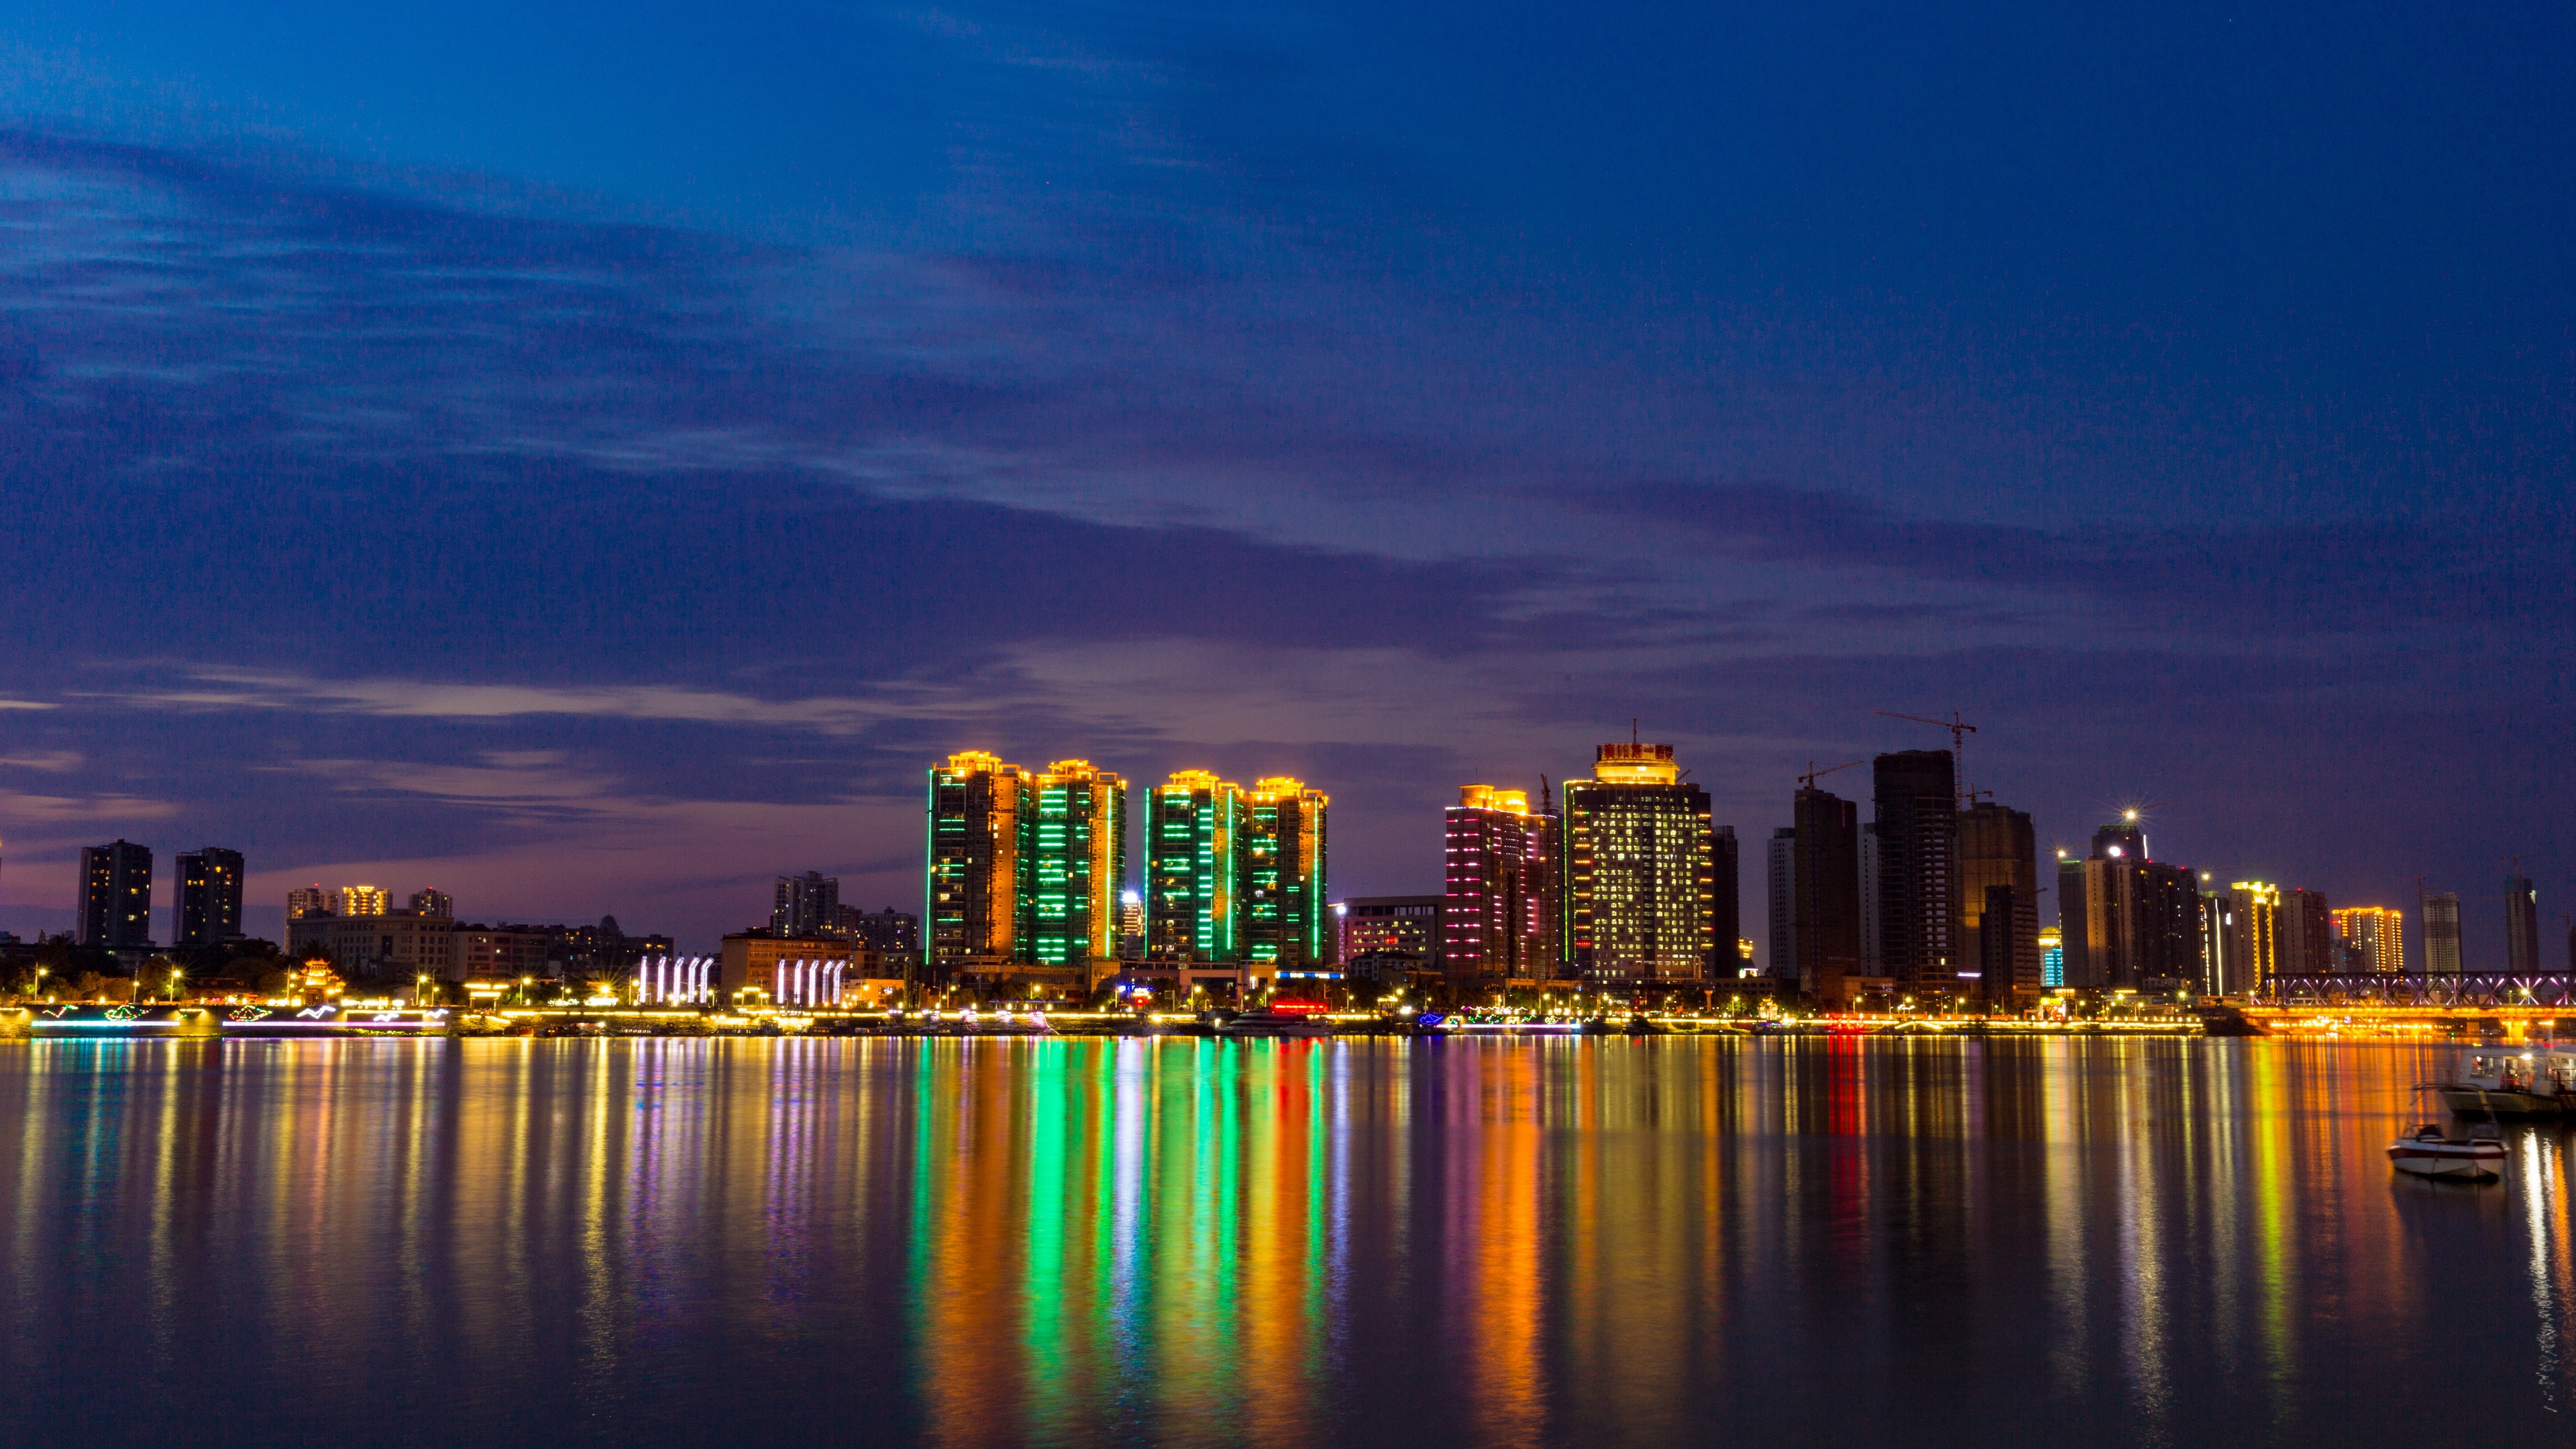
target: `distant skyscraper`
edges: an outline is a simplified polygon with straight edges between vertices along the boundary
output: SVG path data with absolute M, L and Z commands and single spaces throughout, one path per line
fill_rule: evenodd
M 1237 836 L 1238 941 L 1245 961 L 1257 966 L 1275 966 L 1281 970 L 1313 969 L 1328 963 L 1327 831 L 1328 797 L 1291 777 L 1260 778 L 1243 797 Z
M 1847 1001 L 1846 979 L 1861 972 L 1861 898 L 1859 864 L 1859 829 L 1856 804 L 1810 784 L 1795 793 L 1795 907 L 1792 932 L 1796 947 L 1799 990 L 1826 1006 L 1838 1007 Z
M 426 918 L 437 919 L 452 919 L 455 915 L 453 897 L 432 887 L 409 895 L 406 906 L 412 914 Z
M 240 852 L 212 846 L 177 856 L 178 889 L 176 944 L 185 948 L 215 945 L 242 936 L 244 861 Z
M 2422 908 L 2424 960 L 2426 975 L 2458 977 L 2462 972 L 2459 896 L 2452 891 L 2424 896 Z
M 1020 854 L 1022 816 L 1027 807 L 1028 778 L 1022 770 L 985 752 L 958 752 L 927 771 L 927 859 L 924 920 L 926 964 L 935 971 L 999 967 L 1014 959 L 1024 866 Z
M 2347 907 L 2331 912 L 2336 936 L 2345 943 L 2352 970 L 2385 975 L 2403 974 L 2403 928 L 2402 913 L 2385 907 Z
M 2097 829 L 2089 856 L 2081 860 L 2059 857 L 2059 905 L 2067 985 L 2094 990 L 2128 989 L 2159 992 L 2204 987 L 2203 915 L 2196 877 L 2185 868 L 2149 859 L 2146 838 L 2132 818 Z
M 882 956 L 902 961 L 916 960 L 921 947 L 920 917 L 889 906 L 878 912 L 867 912 L 844 905 L 841 912 L 841 928 L 846 935 Z
M 337 894 L 315 884 L 304 888 L 293 888 L 287 893 L 286 916 L 290 920 L 336 914 Z
M 1780 827 L 1767 842 L 1768 973 L 1775 978 L 1793 981 L 1798 977 L 1798 950 L 1795 937 L 1796 889 L 1795 867 L 1797 832 L 1795 827 Z
M 2044 988 L 2053 990 L 2065 986 L 2065 969 L 2062 928 L 2058 927 L 2046 927 L 2037 932 L 2041 964 L 2041 983 Z
M 1752 964 L 1735 949 L 1742 937 L 1741 867 L 1740 846 L 1733 826 L 1721 824 L 1712 826 L 1713 909 L 1716 958 L 1713 968 L 1717 977 L 1735 977 Z
M 2037 934 L 2038 893 L 2035 834 L 2028 814 L 1989 802 L 1978 802 L 1959 816 L 1957 858 L 1961 888 L 1960 959 L 1978 964 L 1980 992 L 1989 1000 L 2009 1003 L 2016 992 L 2035 992 L 2041 984 Z M 1987 893 L 1995 887 L 2009 888 L 2002 960 L 2007 968 L 1999 978 L 1988 969 L 1984 935 Z
M 770 932 L 774 937 L 823 938 L 837 933 L 839 922 L 839 879 L 808 871 L 798 875 L 781 875 L 774 879 Z
M 388 893 L 376 886 L 365 884 L 343 886 L 338 893 L 338 909 L 336 913 L 342 917 L 379 916 L 386 914 L 388 909 Z
M 1122 959 L 1143 959 L 1146 931 L 1146 914 L 1143 892 L 1132 888 L 1121 890 L 1119 910 L 1120 954 Z
M 1877 826 L 1872 821 L 1858 825 L 1857 835 L 1860 944 L 1858 974 L 1875 977 L 1887 975 L 1883 932 L 1884 918 L 1881 906 L 1881 863 Z
M 1484 978 L 1545 980 L 1557 975 L 1556 817 L 1532 810 L 1525 792 L 1482 785 L 1462 786 L 1460 804 L 1447 807 L 1444 820 L 1446 889 L 1442 919 L 1444 963 L 1465 985 Z
M 1346 964 L 1364 956 L 1397 953 L 1421 957 L 1424 968 L 1444 971 L 1443 950 L 1446 895 L 1354 898 L 1342 902 L 1338 918 L 1340 935 L 1338 958 Z
M 1956 860 L 1957 798 L 1952 756 L 1947 750 L 1913 750 L 1877 755 L 1873 766 L 1878 854 L 1880 949 L 1887 973 L 1917 992 L 1956 993 L 1962 986 L 1956 933 L 1961 908 Z
M 2332 972 L 2334 930 L 2328 904 L 2323 894 L 2295 887 L 2283 896 L 2278 917 L 2278 971 L 2284 975 L 2312 976 Z
M 2505 880 L 2507 970 L 2514 975 L 2528 975 L 2539 971 L 2539 937 L 2535 886 L 2529 878 L 2512 874 Z
M 2201 981 L 2201 989 L 2206 994 L 2215 996 L 2240 991 L 2240 986 L 2232 984 L 2227 944 L 2230 916 L 2230 894 L 2223 890 L 2203 889 L 2198 892 Z
M 1115 773 L 1095 769 L 1084 759 L 1054 762 L 1032 782 L 1031 806 L 1025 815 L 1023 851 L 1027 884 L 1022 913 L 1028 924 L 1019 956 L 1025 963 L 1046 966 L 1090 965 L 1117 959 L 1120 926 L 1118 895 L 1125 883 L 1127 855 L 1125 780 Z
M 1237 960 L 1237 833 L 1242 804 L 1242 788 L 1205 770 L 1179 771 L 1149 793 L 1147 809 L 1146 928 L 1148 959 L 1183 962 L 1216 962 Z
M 111 950 L 150 947 L 153 856 L 148 847 L 119 839 L 106 845 L 83 848 L 81 853 L 82 905 L 80 921 L 80 944 Z
M 2281 893 L 2278 887 L 2257 881 L 2240 881 L 2230 883 L 2225 951 L 2228 979 L 2226 986 L 2230 993 L 2251 993 L 2257 991 L 2279 974 L 2278 921 Z
M 1569 963 L 1592 979 L 1658 982 L 1705 982 L 1718 970 L 1713 833 L 1708 796 L 1698 785 L 1681 783 L 1669 743 L 1606 743 L 1597 750 L 1593 779 L 1568 781 L 1563 787 L 1563 923 Z

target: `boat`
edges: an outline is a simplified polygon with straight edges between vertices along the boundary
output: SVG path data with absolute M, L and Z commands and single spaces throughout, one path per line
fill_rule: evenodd
M 2468 1070 L 2457 1080 L 2427 1084 L 2454 1115 L 2533 1118 L 2562 1118 L 2576 1111 L 2576 1056 L 2558 1055 L 2545 1056 L 2528 1052 L 2517 1055 L 2509 1053 L 2481 1053 L 2470 1056 Z
M 2494 1124 L 2472 1124 L 2466 1137 L 2450 1137 L 2439 1124 L 2426 1124 L 2408 1129 L 2388 1145 L 2387 1152 L 2395 1171 L 2414 1176 L 2457 1181 L 2488 1181 L 2498 1177 L 2507 1152 Z
M 1256 1009 L 1216 1021 L 1213 1029 L 1218 1035 L 1246 1037 L 1318 1037 L 1331 1035 L 1335 1028 L 1320 1010 L 1283 1009 L 1275 1006 Z

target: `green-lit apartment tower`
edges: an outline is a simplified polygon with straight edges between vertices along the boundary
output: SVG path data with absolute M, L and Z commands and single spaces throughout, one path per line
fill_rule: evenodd
M 1149 793 L 1147 824 L 1146 950 L 1149 959 L 1170 962 L 1230 962 L 1238 959 L 1237 910 L 1237 830 L 1244 797 L 1240 786 L 1219 780 L 1211 771 L 1179 771 Z
M 1715 852 L 1709 796 L 1697 785 L 1681 783 L 1669 744 L 1629 742 L 1600 745 L 1592 779 L 1568 781 L 1562 789 L 1562 924 L 1568 961 L 1589 981 L 1647 985 L 1703 982 L 1717 969 Z
M 1241 904 L 1240 946 L 1245 962 L 1283 972 L 1317 968 L 1329 961 L 1326 899 L 1327 797 L 1291 777 L 1261 778 L 1243 798 L 1238 831 L 1237 885 Z
M 1114 773 L 1096 770 L 1085 760 L 1056 761 L 1030 783 L 1031 806 L 1022 816 L 1025 887 L 1022 915 L 1026 929 L 1013 957 L 1024 964 L 1053 967 L 1094 966 L 1117 957 L 1119 895 L 1126 876 L 1126 795 L 1124 779 Z
M 1022 852 L 1024 814 L 1032 812 L 1032 782 L 1024 771 L 982 751 L 957 753 L 928 771 L 926 889 L 923 929 L 924 963 L 936 975 L 999 969 L 1016 958 L 1019 946 L 1020 906 L 1026 893 L 1027 862 Z

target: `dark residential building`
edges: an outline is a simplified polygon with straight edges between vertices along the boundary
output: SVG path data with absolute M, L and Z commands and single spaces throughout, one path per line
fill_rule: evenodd
M 1348 963 L 1367 955 L 1403 955 L 1419 958 L 1427 970 L 1446 971 L 1442 953 L 1445 932 L 1445 895 L 1350 898 L 1337 905 L 1338 960 Z
M 1682 782 L 1670 744 L 1631 742 L 1599 745 L 1592 779 L 1567 781 L 1562 790 L 1562 922 L 1566 959 L 1580 976 L 1597 982 L 1645 985 L 1703 984 L 1717 972 L 1714 845 L 1709 799 L 1703 788 Z
M 453 919 L 454 907 L 452 896 L 433 887 L 412 894 L 408 898 L 408 908 L 412 913 L 427 918 L 440 918 Z
M 1795 980 L 1797 976 L 1795 869 L 1797 830 L 1793 827 L 1779 827 L 1766 843 L 1766 883 L 1769 974 L 1776 979 Z
M 2539 939 L 2535 887 L 2530 878 L 2512 874 L 2505 880 L 2507 970 L 2514 975 L 2529 975 L 2539 971 Z
M 2462 974 L 2463 965 L 2460 929 L 2460 900 L 2456 892 L 2440 892 L 2424 896 L 2421 912 L 2425 974 L 2430 977 L 2456 977 Z
M 1827 1007 L 1839 1007 L 1847 1001 L 1846 979 L 1861 974 L 1861 897 L 1859 875 L 1859 827 L 1856 804 L 1810 784 L 1794 795 L 1795 843 L 1793 866 L 1795 902 L 1792 924 L 1799 990 Z
M 547 952 L 549 974 L 562 979 L 599 981 L 633 976 L 645 959 L 672 955 L 675 948 L 672 938 L 661 934 L 631 935 L 624 932 L 614 916 L 604 916 L 596 926 L 552 927 L 554 939 Z
M 917 961 L 920 950 L 920 920 L 918 916 L 900 912 L 890 905 L 875 914 L 844 905 L 840 914 L 840 932 L 847 938 L 861 943 L 891 961 Z
M 806 937 L 826 935 L 837 929 L 839 917 L 839 881 L 810 870 L 799 875 L 783 875 L 775 878 L 770 928 L 773 933 L 784 936 Z
M 1974 982 L 1963 982 L 1956 935 L 1961 907 L 1957 866 L 1957 792 L 1951 752 L 1941 750 L 1911 750 L 1879 755 L 1873 761 L 1880 949 L 1885 972 L 1913 991 L 1953 995 Z
M 1958 937 L 1960 959 L 1978 974 L 1979 994 L 1989 1001 L 2007 1005 L 2019 994 L 2035 994 L 2041 986 L 2037 936 L 2038 886 L 2034 831 L 2028 814 L 1989 802 L 1977 802 L 1957 818 L 1957 856 L 1961 901 Z M 1984 938 L 1991 890 L 2005 888 L 2004 907 L 2012 914 L 2001 922 L 2005 943 L 2001 958 L 1990 958 Z M 1990 961 L 2000 959 L 2006 968 L 1997 974 Z
M 1554 885 L 1557 822 L 1553 814 L 1531 809 L 1526 792 L 1476 784 L 1462 787 L 1460 803 L 1446 808 L 1444 823 L 1445 904 L 1441 915 L 1442 959 L 1460 986 L 1483 980 L 1549 980 L 1559 973 L 1558 894 Z
M 241 937 L 245 861 L 238 851 L 211 846 L 176 856 L 178 879 L 175 940 L 180 947 L 211 946 Z
M 2282 975 L 2313 976 L 2329 974 L 2335 969 L 2334 943 L 2336 934 L 2327 900 L 2321 893 L 2295 887 L 2284 894 L 2277 913 L 2277 972 Z
M 2090 855 L 2082 860 L 2059 858 L 2059 884 L 2065 984 L 2083 989 L 2159 992 L 2202 988 L 2204 915 L 2197 879 L 2189 869 L 2150 860 L 2145 836 L 2132 819 L 2098 829 Z
M 1712 827 L 1713 905 L 1716 956 L 1712 976 L 1727 979 L 1741 975 L 1752 964 L 1738 952 L 1742 939 L 1741 867 L 1739 843 L 1733 826 L 1720 824 Z
M 82 848 L 80 868 L 82 888 L 79 944 L 115 951 L 148 949 L 151 945 L 151 927 L 153 854 L 148 847 L 120 839 L 105 845 Z

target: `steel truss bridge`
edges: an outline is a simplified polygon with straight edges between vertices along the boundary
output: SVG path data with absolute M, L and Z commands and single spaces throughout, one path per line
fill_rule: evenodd
M 2332 1006 L 2399 1006 L 2485 1008 L 2576 1006 L 2576 972 L 2466 972 L 2456 975 L 2358 973 L 2315 975 L 2283 975 L 2270 978 L 2252 998 L 2256 1004 L 2275 1007 Z

